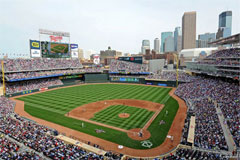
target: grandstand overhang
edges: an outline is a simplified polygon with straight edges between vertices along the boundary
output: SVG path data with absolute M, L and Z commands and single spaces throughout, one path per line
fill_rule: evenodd
M 240 43 L 240 33 L 233 35 L 228 37 L 219 39 L 215 41 L 209 43 L 207 44 L 218 45 L 222 45 L 231 44 L 235 44 Z

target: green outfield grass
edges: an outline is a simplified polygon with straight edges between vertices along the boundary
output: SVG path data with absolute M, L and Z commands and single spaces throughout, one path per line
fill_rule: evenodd
M 148 139 L 152 144 L 151 148 L 157 147 L 165 140 L 166 136 L 178 109 L 178 105 L 177 101 L 168 95 L 171 88 L 164 88 L 148 86 L 136 85 L 110 84 L 90 84 L 88 85 L 83 85 L 49 91 L 37 94 L 17 98 L 25 102 L 25 111 L 34 116 L 60 125 L 92 135 L 127 147 L 139 149 L 149 149 L 142 145 L 141 141 L 138 141 L 130 139 L 125 132 L 123 132 L 109 128 L 86 122 L 84 122 L 84 128 L 80 127 L 83 121 L 63 116 L 68 112 L 75 108 L 85 104 L 103 100 L 120 99 L 134 99 L 150 101 L 166 105 L 151 124 L 148 129 L 152 136 Z M 125 123 L 117 126 L 120 128 L 129 129 L 143 126 L 153 113 L 149 111 L 145 112 L 139 108 L 128 106 L 119 106 L 119 108 L 124 110 L 124 108 L 131 113 L 135 111 L 140 113 L 134 114 L 133 118 L 141 114 L 142 118 L 138 124 L 133 123 L 128 125 L 123 125 L 132 122 L 125 120 L 117 123 Z M 109 119 L 114 118 L 114 108 L 112 108 L 117 106 L 113 106 L 97 113 L 93 119 L 94 120 L 103 123 L 109 123 Z M 105 131 L 105 133 L 96 133 L 95 129 L 101 129 Z M 159 125 L 160 120 L 167 122 L 163 125 Z M 168 110 L 168 116 L 164 115 L 166 110 Z M 108 125 L 116 126 L 118 124 L 112 123 Z M 103 115 L 109 115 L 108 120 Z M 109 112 L 102 113 L 107 110 Z M 115 114 L 122 112 L 120 111 Z
M 59 46 L 52 47 L 58 50 L 62 50 L 66 47 L 64 46 L 59 45 Z
M 65 45 L 58 45 L 51 48 L 52 53 L 53 52 L 60 53 L 67 53 L 68 51 L 68 47 Z
M 149 111 L 146 109 L 128 106 L 122 105 L 113 105 L 99 112 L 95 113 L 93 118 L 91 118 L 91 120 L 103 123 L 109 125 L 117 127 L 128 130 L 130 129 L 137 128 L 143 128 L 147 121 L 153 116 L 154 112 L 150 111 Z M 120 118 L 118 115 L 121 113 L 126 113 L 130 114 L 130 117 L 126 118 Z

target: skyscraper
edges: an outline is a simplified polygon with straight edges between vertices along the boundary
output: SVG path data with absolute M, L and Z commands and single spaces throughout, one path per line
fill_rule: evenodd
M 219 16 L 219 22 L 217 35 L 217 39 L 221 38 L 225 38 L 226 37 L 231 36 L 232 30 L 232 11 L 224 11 L 226 12 L 222 12 Z
M 172 37 L 173 36 L 173 32 L 162 32 L 161 35 L 161 52 L 165 52 L 165 48 L 164 50 L 165 45 L 164 42 L 165 44 L 165 39 L 170 36 Z
M 182 18 L 182 49 L 185 49 L 196 48 L 196 12 L 194 11 L 192 12 L 185 12 Z
M 178 52 L 181 51 L 182 45 L 182 32 L 181 27 L 176 27 L 174 33 L 174 50 Z
M 169 36 L 165 39 L 164 46 L 164 52 L 173 52 L 174 50 L 174 37 L 173 36 Z
M 225 27 L 232 28 L 232 11 L 224 11 L 226 12 L 222 12 L 219 16 L 219 29 L 221 27 Z
M 81 59 L 79 60 L 84 59 L 84 54 L 83 49 L 79 48 L 78 51 L 78 58 Z
M 207 43 L 214 41 L 215 39 L 216 41 L 216 34 L 214 33 L 204 33 L 206 34 L 202 34 L 198 35 L 197 47 L 200 48 L 207 48 L 212 46 Z
M 155 38 L 154 41 L 154 51 L 158 53 L 160 52 L 160 42 L 158 38 Z
M 146 49 L 150 49 L 150 41 L 148 40 L 143 40 L 142 43 L 141 52 L 142 54 L 146 54 Z

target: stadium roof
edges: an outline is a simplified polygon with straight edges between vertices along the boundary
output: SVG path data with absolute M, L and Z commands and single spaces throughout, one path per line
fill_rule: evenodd
M 211 44 L 218 45 L 222 45 L 231 44 L 240 43 L 240 33 L 233 35 L 225 38 L 219 39 L 215 41 L 208 43 Z

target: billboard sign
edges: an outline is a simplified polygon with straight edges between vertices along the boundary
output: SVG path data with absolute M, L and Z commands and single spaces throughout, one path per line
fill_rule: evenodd
M 72 59 L 73 58 L 78 58 L 78 44 L 70 44 L 71 52 Z
M 143 62 L 142 57 L 118 57 L 118 60 L 130 62 L 142 64 L 142 60 Z
M 98 65 L 99 63 L 100 65 L 100 55 L 99 54 L 95 54 L 94 56 L 93 54 L 94 61 L 93 59 L 94 64 Z
M 78 44 L 72 44 L 70 45 L 71 49 L 78 49 Z
M 40 50 L 35 49 L 31 49 L 31 57 L 35 58 L 40 57 L 41 57 Z
M 30 40 L 30 48 L 33 49 L 40 49 L 40 41 L 32 40 Z
M 62 38 L 63 40 L 62 36 L 56 36 L 50 35 L 49 38 L 50 36 L 50 41 L 53 42 L 61 42 Z
M 40 57 L 41 57 L 40 48 L 40 41 L 32 40 L 30 40 L 30 53 L 31 57 L 35 58 Z

